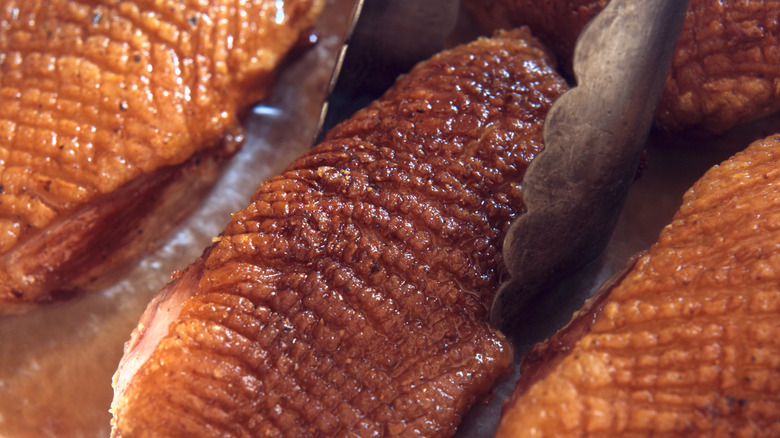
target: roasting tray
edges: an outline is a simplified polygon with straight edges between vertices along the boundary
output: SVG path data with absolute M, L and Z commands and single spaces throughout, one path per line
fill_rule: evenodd
M 175 233 L 163 247 L 143 260 L 114 286 L 102 292 L 43 308 L 25 315 L 0 317 L 0 437 L 107 437 L 109 432 L 109 407 L 112 395 L 111 377 L 122 354 L 122 348 L 150 297 L 169 280 L 171 272 L 184 267 L 198 256 L 230 219 L 230 213 L 244 206 L 259 183 L 277 172 L 308 148 L 319 108 L 353 0 L 328 0 L 318 31 L 319 41 L 315 47 L 286 67 L 273 97 L 247 120 L 247 142 L 201 209 Z M 632 255 L 653 243 L 662 227 L 668 223 L 680 203 L 682 193 L 710 167 L 722 161 L 752 141 L 780 131 L 780 123 L 776 118 L 755 123 L 717 140 L 703 141 L 684 141 L 656 132 L 652 133 L 645 172 L 632 188 L 607 252 L 596 272 L 566 295 L 540 301 L 524 323 L 516 345 L 518 354 L 550 335 L 567 321 L 599 284 L 621 268 Z M 504 399 L 511 393 L 516 373 L 498 387 L 489 401 L 474 408 L 460 429 L 459 437 L 492 437 Z M 465 19 L 460 36 L 470 37 L 469 24 Z

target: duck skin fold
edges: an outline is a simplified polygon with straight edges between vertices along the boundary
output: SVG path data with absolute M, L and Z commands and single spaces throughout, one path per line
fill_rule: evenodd
M 685 195 L 683 205 L 652 247 L 631 267 L 620 281 L 592 299 L 567 326 L 546 342 L 535 346 L 523 359 L 522 375 L 509 404 L 505 406 L 497 437 L 659 436 L 664 437 L 716 436 L 780 437 L 780 291 L 777 275 L 780 270 L 780 194 L 776 188 L 780 180 L 780 135 L 761 140 L 705 174 Z
M 214 245 L 162 292 L 148 308 L 127 346 L 114 380 L 113 423 L 115 436 L 360 436 L 393 435 L 438 437 L 451 435 L 472 403 L 483 398 L 512 365 L 512 348 L 507 339 L 488 325 L 488 308 L 502 276 L 501 243 L 506 229 L 523 207 L 517 182 L 540 147 L 543 119 L 553 100 L 565 91 L 565 82 L 554 72 L 549 59 L 525 28 L 443 52 L 403 75 L 384 96 L 329 132 L 326 140 L 259 188 L 248 207 L 238 212 Z
M 745 1 L 737 0 L 691 0 L 684 26 L 679 38 L 676 52 L 656 117 L 657 124 L 666 130 L 704 135 L 719 134 L 731 128 L 769 115 L 780 109 L 780 0 Z M 526 25 L 559 56 L 563 64 L 570 64 L 576 40 L 585 25 L 607 4 L 609 0 L 491 0 L 487 2 L 471 0 L 465 4 L 487 28 Z
M 238 125 L 239 113 L 267 94 L 275 67 L 311 28 L 323 2 L 319 0 L 183 1 L 81 2 L 69 0 L 36 1 L 1 0 L 0 5 L 0 239 L 0 313 L 17 312 L 99 286 L 94 282 L 146 249 L 192 209 L 218 175 L 219 163 L 235 152 L 243 136 Z

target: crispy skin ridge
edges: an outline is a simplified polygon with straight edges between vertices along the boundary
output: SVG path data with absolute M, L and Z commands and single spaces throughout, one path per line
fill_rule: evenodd
M 215 436 L 367 436 L 371 435 L 444 436 L 452 434 L 470 405 L 486 395 L 511 364 L 512 349 L 507 339 L 487 325 L 487 309 L 502 275 L 500 244 L 507 226 L 522 207 L 517 181 L 540 146 L 542 120 L 552 101 L 566 89 L 542 51 L 523 29 L 454 49 L 427 60 L 401 79 L 385 96 L 331 131 L 324 142 L 259 188 L 248 207 L 238 212 L 208 256 L 195 296 L 185 302 L 169 332 L 120 394 L 115 393 L 114 422 L 116 436 L 210 435 Z
M 238 113 L 267 94 L 275 67 L 311 26 L 323 3 L 319 0 L 252 0 L 238 3 L 224 0 L 206 2 L 173 0 L 133 2 L 53 0 L 49 2 L 4 0 L 0 2 L 0 204 L 0 258 L 19 263 L 0 263 L 0 313 L 58 297 L 57 291 L 79 289 L 81 279 L 91 280 L 98 271 L 92 266 L 73 272 L 73 265 L 90 256 L 90 248 L 77 242 L 106 230 L 79 228 L 83 236 L 52 236 L 54 225 L 66 223 L 112 223 L 118 234 L 136 231 L 137 221 L 128 224 L 101 218 L 85 221 L 73 218 L 86 211 L 108 211 L 113 207 L 100 204 L 123 190 L 124 197 L 139 193 L 137 186 L 149 187 L 169 168 L 172 175 L 179 175 L 178 166 L 193 168 L 188 162 L 198 155 L 207 160 L 227 157 L 233 150 L 221 139 L 238 124 Z M 47 244 L 29 243 L 43 238 L 59 242 L 72 238 L 71 256 L 60 263 Z M 40 246 L 42 251 L 30 257 L 24 246 Z M 147 201 L 120 199 L 129 206 Z M 21 265 L 33 266 L 31 272 L 18 271 Z M 207 179 L 191 175 L 200 184 Z
M 721 133 L 735 126 L 763 117 L 780 110 L 780 0 L 751 1 L 729 0 L 692 0 L 684 25 L 656 119 L 660 126 L 675 132 Z M 595 16 L 609 1 L 603 0 L 492 0 L 467 2 L 470 8 L 488 28 L 527 25 L 560 56 L 565 65 L 570 62 L 577 37 L 587 22 Z
M 523 361 L 523 375 L 509 404 L 505 408 L 497 436 L 559 437 L 616 436 L 735 436 L 780 437 L 780 289 L 777 276 L 780 271 L 780 193 L 775 189 L 780 182 L 780 136 L 776 135 L 757 142 L 709 172 L 690 189 L 672 223 L 663 230 L 659 239 L 615 287 L 607 290 L 546 343 L 535 346 Z

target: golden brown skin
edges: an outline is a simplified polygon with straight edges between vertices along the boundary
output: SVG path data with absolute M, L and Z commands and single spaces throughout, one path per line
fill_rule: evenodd
M 656 118 L 659 126 L 675 132 L 722 133 L 733 127 L 768 115 L 780 109 L 780 0 L 743 1 L 739 0 L 691 0 L 690 6 Z M 570 62 L 577 37 L 586 23 L 607 4 L 607 0 L 470 0 L 467 4 L 487 27 L 504 27 L 527 25 L 558 54 L 565 64 Z
M 608 288 L 576 315 L 571 323 L 548 341 L 536 346 L 523 360 L 522 377 L 503 415 L 497 437 L 601 437 L 780 436 L 780 203 L 780 134 L 757 142 L 709 172 L 689 190 L 672 223 L 664 229 L 657 243 L 649 249 L 614 287 Z
M 248 207 L 236 213 L 217 243 L 168 290 L 162 302 L 178 294 L 195 295 L 184 303 L 177 317 L 170 307 L 146 309 L 153 314 L 176 316 L 164 339 L 140 342 L 154 317 L 137 330 L 115 378 L 114 423 L 116 436 L 357 436 L 390 435 L 438 437 L 452 434 L 471 404 L 484 397 L 511 366 L 512 349 L 507 339 L 487 324 L 487 310 L 502 275 L 501 242 L 509 224 L 522 207 L 518 182 L 541 143 L 542 120 L 553 100 L 565 90 L 565 84 L 524 29 L 454 49 L 428 60 L 400 79 L 384 97 L 333 129 L 324 142 L 259 188 Z M 143 343 L 159 344 L 133 375 L 126 375 L 125 364 L 137 359 Z M 201 275 L 195 291 L 187 289 L 195 275 Z
M 192 204 L 216 176 L 216 164 L 235 151 L 235 141 L 223 141 L 227 132 L 236 129 L 240 112 L 267 94 L 275 67 L 310 28 L 323 3 L 319 0 L 182 1 L 178 0 L 117 2 L 111 1 L 80 2 L 71 0 L 33 1 L 1 0 L 0 5 L 0 235 L 0 314 L 75 293 L 103 273 L 103 266 L 116 265 L 144 246 L 173 220 L 148 219 L 155 213 L 179 212 Z M 191 190 L 184 196 L 171 190 L 185 178 Z M 140 244 L 129 235 L 146 234 Z

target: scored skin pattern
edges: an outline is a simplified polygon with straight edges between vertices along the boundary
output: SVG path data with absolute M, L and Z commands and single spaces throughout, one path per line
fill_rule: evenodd
M 259 188 L 248 207 L 238 212 L 208 255 L 196 295 L 183 305 L 181 314 L 128 387 L 114 416 L 116 436 L 170 435 L 185 434 L 240 436 L 450 436 L 471 404 L 485 396 L 511 366 L 512 349 L 507 339 L 487 325 L 487 309 L 502 276 L 501 242 L 511 220 L 523 208 L 517 183 L 541 144 L 542 120 L 553 100 L 565 90 L 565 83 L 554 71 L 544 53 L 523 29 L 453 49 L 428 60 L 400 79 L 384 97 L 333 129 L 324 142 Z
M 780 195 L 775 188 L 780 184 L 780 136 L 774 136 L 752 144 L 748 149 L 706 173 L 686 194 L 683 205 L 659 239 L 613 290 L 575 317 L 572 324 L 554 336 L 548 343 L 536 346 L 523 361 L 523 376 L 509 405 L 505 409 L 498 436 L 559 437 L 614 436 L 717 436 L 780 437 L 780 289 L 778 282 L 780 259 Z M 580 329 L 581 336 L 569 334 Z
M 201 151 L 216 146 L 237 123 L 237 112 L 266 95 L 274 68 L 305 31 L 310 28 L 321 5 L 318 0 L 183 1 L 179 0 L 130 2 L 55 0 L 49 2 L 0 0 L 0 203 L 0 256 L 7 254 L 54 223 L 62 222 L 80 208 L 160 168 L 179 164 Z
M 747 1 L 733 0 L 692 0 L 679 40 L 671 71 L 660 103 L 656 119 L 659 126 L 674 132 L 692 132 L 698 134 L 720 134 L 733 127 L 765 116 L 780 110 L 780 0 Z M 583 28 L 609 1 L 603 0 L 492 0 L 487 3 L 473 1 L 470 6 L 486 25 L 503 27 L 527 25 L 566 63 L 570 63 L 576 39 Z

